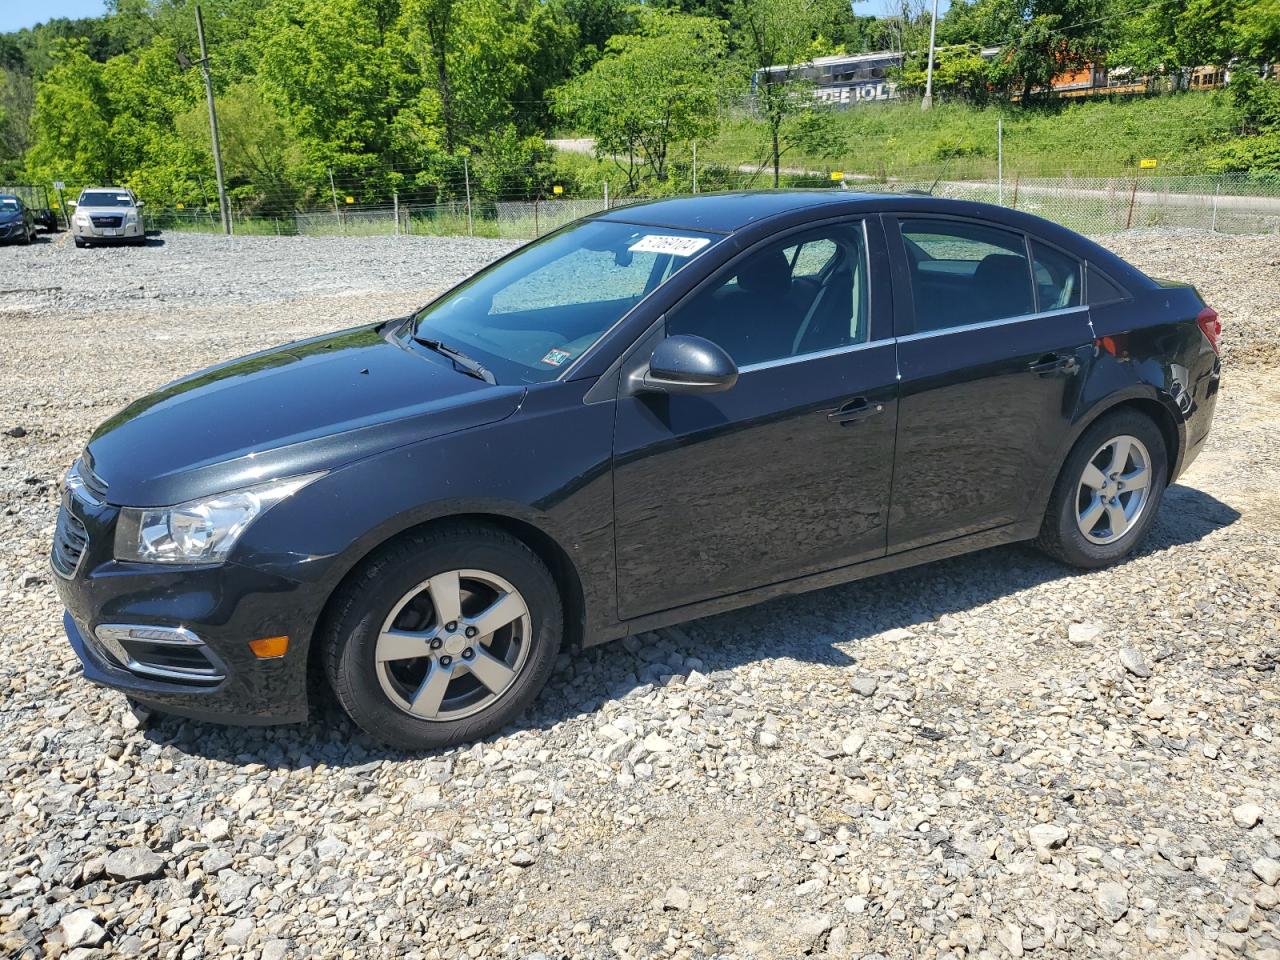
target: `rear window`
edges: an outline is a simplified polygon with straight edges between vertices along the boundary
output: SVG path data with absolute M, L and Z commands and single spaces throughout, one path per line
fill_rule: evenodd
M 1088 271 L 1087 299 L 1090 305 L 1095 305 L 1129 299 L 1131 295 L 1094 266 L 1090 265 Z
M 1082 265 L 1077 259 L 1065 253 L 1033 239 L 1031 245 L 1033 260 L 1033 270 L 1040 311 L 1045 311 L 1078 306 L 1082 303 Z

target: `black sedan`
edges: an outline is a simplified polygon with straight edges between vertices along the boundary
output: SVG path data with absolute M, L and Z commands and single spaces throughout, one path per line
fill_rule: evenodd
M 0 194 L 0 243 L 17 242 L 27 244 L 33 243 L 37 236 L 37 227 L 32 210 L 17 196 Z
M 1200 451 L 1209 430 L 1219 385 L 1218 318 L 1192 288 L 1153 280 L 1092 242 L 1047 221 L 1002 208 L 922 197 L 774 191 L 672 199 L 603 212 L 518 249 L 410 316 L 282 346 L 189 376 L 137 401 L 99 427 L 68 476 L 52 554 L 69 637 L 90 679 L 164 711 L 231 722 L 277 723 L 306 717 L 309 666 L 326 676 L 337 700 L 375 738 L 409 748 L 435 747 L 486 735 L 516 718 L 544 684 L 559 653 L 728 609 L 1000 544 L 1032 540 L 1062 562 L 1088 568 L 1116 562 L 1137 548 L 1155 521 L 1164 491 Z

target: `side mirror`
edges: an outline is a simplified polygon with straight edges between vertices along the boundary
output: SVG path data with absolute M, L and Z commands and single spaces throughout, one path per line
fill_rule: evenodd
M 638 378 L 637 392 L 682 393 L 707 393 L 727 390 L 737 382 L 738 370 L 732 358 L 718 345 L 701 337 L 690 335 L 675 335 L 662 340 L 653 352 L 648 366 Z
M 145 206 L 145 202 L 140 200 L 135 202 L 135 207 L 137 208 L 141 208 Z

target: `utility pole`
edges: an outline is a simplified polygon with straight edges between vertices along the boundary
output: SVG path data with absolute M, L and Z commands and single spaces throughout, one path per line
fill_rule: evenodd
M 227 235 L 231 235 L 232 231 L 231 215 L 225 187 L 213 87 L 211 77 L 201 9 L 197 4 L 195 10 L 196 24 L 201 57 L 200 62 L 206 90 L 209 111 L 212 147 L 223 231 Z
M 332 201 L 335 217 L 335 221 L 343 232 L 345 231 L 339 210 L 335 185 L 332 167 L 328 167 L 328 172 L 331 188 Z
M 469 165 L 467 156 L 463 155 L 464 167 L 464 185 L 466 200 L 466 211 L 468 227 L 468 236 L 474 236 L 474 231 L 472 215 L 472 210 L 470 186 L 469 181 Z
M 932 105 L 932 86 L 933 66 L 935 51 L 935 42 L 938 0 L 933 0 L 928 54 L 926 88 L 921 105 L 922 110 L 929 110 Z

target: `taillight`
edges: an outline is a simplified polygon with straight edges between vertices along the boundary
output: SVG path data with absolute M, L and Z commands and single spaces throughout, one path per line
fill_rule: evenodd
M 1208 340 L 1215 353 L 1219 353 L 1219 343 L 1222 327 L 1220 319 L 1215 310 L 1206 306 L 1198 314 L 1196 320 L 1198 325 Z

